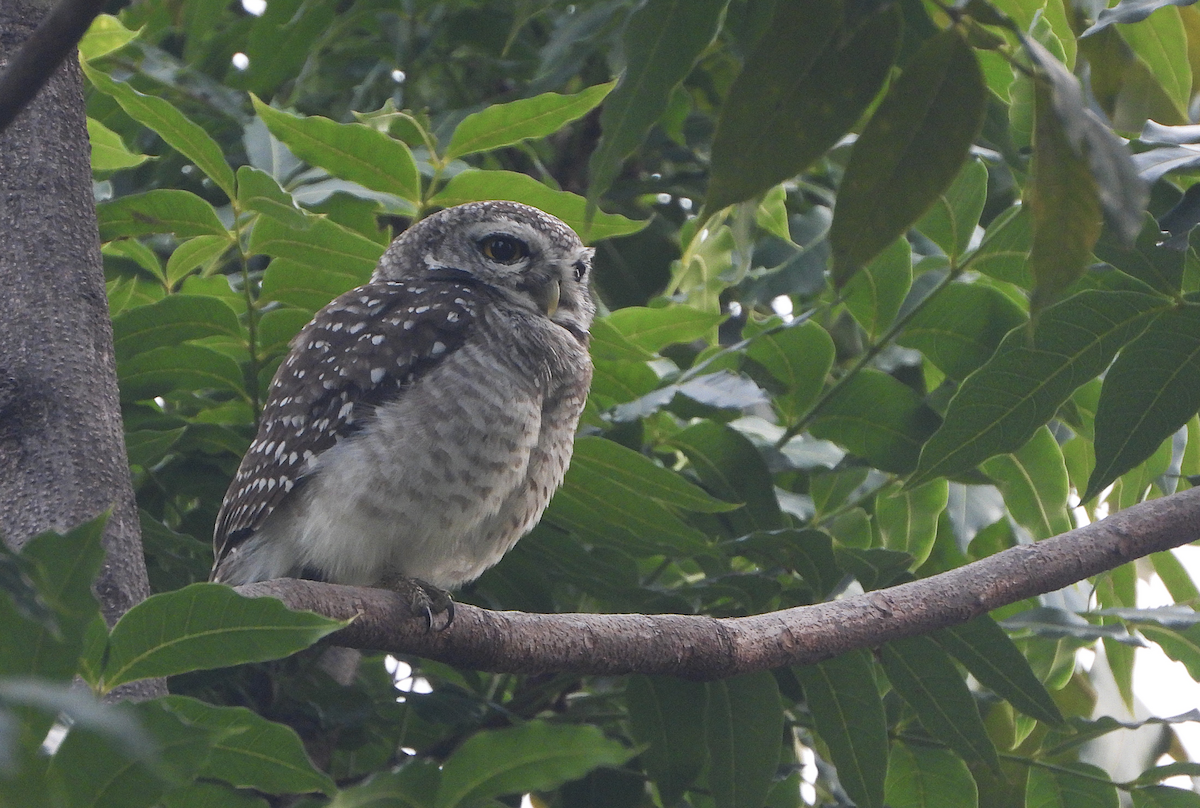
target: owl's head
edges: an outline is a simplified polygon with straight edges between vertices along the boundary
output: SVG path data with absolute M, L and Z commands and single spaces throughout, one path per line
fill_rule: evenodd
M 539 313 L 580 336 L 589 328 L 596 310 L 588 288 L 593 249 L 585 247 L 575 232 L 562 221 L 536 208 L 504 200 L 464 204 L 441 211 L 414 224 L 391 243 L 374 273 L 373 280 L 414 280 L 434 276 L 461 279 L 464 275 L 485 286 L 510 303 Z

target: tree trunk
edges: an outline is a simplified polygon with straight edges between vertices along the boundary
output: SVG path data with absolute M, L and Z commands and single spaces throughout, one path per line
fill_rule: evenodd
M 94 587 L 109 625 L 149 592 L 122 430 L 112 339 L 93 198 L 81 74 L 74 55 L 63 63 L 36 98 L 0 136 L 0 536 L 17 549 L 36 533 L 49 529 L 64 531 L 109 509 L 113 510 L 105 534 L 106 563 Z M 45 9 L 30 0 L 0 0 L 0 59 L 6 62 L 35 28 Z

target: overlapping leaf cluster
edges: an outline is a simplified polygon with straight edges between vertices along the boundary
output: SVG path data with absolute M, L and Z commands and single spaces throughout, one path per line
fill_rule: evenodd
M 1038 603 L 1023 603 L 957 628 L 806 667 L 702 685 L 662 678 L 499 677 L 411 659 L 420 687 L 398 696 L 380 658 L 366 660 L 354 687 L 337 686 L 310 654 L 278 662 L 336 627 L 206 585 L 211 524 L 286 344 L 319 306 L 365 280 L 398 225 L 438 208 L 476 199 L 518 199 L 558 215 L 596 246 L 601 315 L 593 329 L 594 382 L 568 478 L 535 531 L 462 597 L 489 606 L 540 611 L 641 611 L 740 615 L 811 603 L 936 573 L 1188 485 L 1200 471 L 1200 261 L 1188 238 L 1200 214 L 1190 182 L 1200 158 L 1188 120 L 1200 58 L 1200 10 L 1157 0 L 1127 0 L 1089 20 L 1073 3 L 972 0 L 959 6 L 813 0 L 424 2 L 270 0 L 260 17 L 215 0 L 136 5 L 97 22 L 82 49 L 118 372 L 154 596 L 107 632 L 86 587 L 99 561 L 97 526 L 39 539 L 3 563 L 0 707 L 0 779 L 8 801 L 44 793 L 46 805 L 261 805 L 265 795 L 309 794 L 303 805 L 492 806 L 529 792 L 546 805 L 763 807 L 810 803 L 870 806 L 1115 805 L 1121 789 L 1139 806 L 1198 806 L 1196 794 L 1160 782 L 1200 771 L 1172 747 L 1177 762 L 1156 767 L 1150 750 L 1124 749 L 1145 771 L 1126 783 L 1092 764 L 1132 700 L 1133 647 L 1153 641 L 1200 679 L 1196 586 L 1173 554 L 1149 560 L 1179 606 L 1163 611 L 1139 609 L 1132 566 Z M 145 677 L 168 676 L 174 696 L 134 707 L 104 710 L 65 688 L 76 673 L 100 693 Z M 1101 646 L 1121 699 L 1103 702 L 1074 652 Z M 74 722 L 66 741 L 49 756 L 35 751 L 60 713 Z

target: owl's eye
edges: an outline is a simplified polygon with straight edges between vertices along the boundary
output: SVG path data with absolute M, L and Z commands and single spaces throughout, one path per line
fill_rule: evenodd
M 480 250 L 489 259 L 504 264 L 513 264 L 528 256 L 529 252 L 528 245 L 522 241 L 513 237 L 505 235 L 491 235 L 482 239 L 479 244 Z

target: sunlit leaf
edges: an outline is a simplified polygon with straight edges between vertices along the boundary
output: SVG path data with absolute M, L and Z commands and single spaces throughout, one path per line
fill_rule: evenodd
M 82 67 L 86 76 L 97 89 L 113 97 L 130 117 L 152 130 L 171 146 L 190 160 L 223 191 L 232 198 L 235 192 L 234 175 L 219 146 L 205 131 L 166 100 L 140 93 L 126 83 L 117 81 L 84 63 Z
M 272 598 L 244 598 L 222 584 L 199 583 L 174 592 L 155 595 L 131 608 L 113 628 L 103 675 L 103 686 L 106 691 L 126 682 L 283 657 L 309 646 L 322 637 L 342 627 L 344 623 L 306 612 L 293 612 Z
M 470 170 L 456 175 L 429 201 L 430 205 L 448 207 L 469 202 L 497 199 L 518 202 L 536 207 L 561 219 L 573 229 L 588 243 L 612 237 L 634 233 L 646 226 L 647 222 L 632 220 L 618 214 L 597 212 L 589 225 L 585 211 L 587 202 L 584 198 L 568 192 L 555 190 L 526 175 L 508 171 L 491 170 L 486 171 Z
M 406 144 L 372 128 L 358 123 L 339 123 L 320 116 L 299 117 L 273 108 L 252 96 L 256 111 L 273 135 L 288 146 L 297 156 L 313 165 L 323 168 L 334 176 L 357 183 L 369 189 L 391 194 L 415 204 L 421 199 L 420 179 L 411 152 Z
M 92 165 L 93 171 L 101 172 L 114 171 L 139 165 L 149 159 L 148 155 L 131 152 L 126 146 L 120 135 L 93 118 L 89 117 L 86 122 L 91 150 Z
M 469 154 L 508 146 L 527 139 L 543 137 L 554 133 L 567 123 L 581 117 L 602 102 L 613 88 L 615 81 L 591 87 L 573 95 L 546 93 L 530 98 L 490 106 L 465 118 L 455 129 L 443 159 L 449 160 Z
M 172 189 L 157 189 L 141 194 L 127 196 L 99 204 L 97 210 L 102 241 L 128 236 L 138 236 L 154 233 L 170 233 L 180 238 L 204 235 L 226 235 L 227 231 L 208 202 L 188 191 Z

